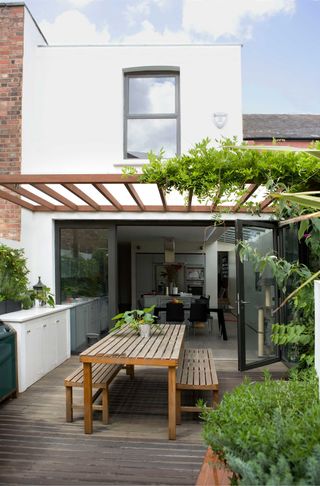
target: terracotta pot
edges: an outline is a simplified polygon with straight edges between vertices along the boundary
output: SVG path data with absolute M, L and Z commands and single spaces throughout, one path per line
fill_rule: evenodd
M 196 486 L 221 486 L 230 485 L 233 474 L 226 466 L 224 462 L 219 459 L 217 455 L 212 452 L 211 448 L 208 448 L 207 452 L 205 457 L 201 468 L 200 473 L 197 479 Z

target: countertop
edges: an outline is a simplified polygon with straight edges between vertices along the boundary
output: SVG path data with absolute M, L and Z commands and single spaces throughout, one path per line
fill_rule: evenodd
M 0 315 L 0 320 L 6 323 L 14 322 L 19 323 L 25 322 L 40 317 L 48 315 L 69 309 L 74 305 L 66 304 L 64 305 L 55 305 L 55 307 L 33 307 L 29 309 L 25 309 L 14 312 L 9 313 Z

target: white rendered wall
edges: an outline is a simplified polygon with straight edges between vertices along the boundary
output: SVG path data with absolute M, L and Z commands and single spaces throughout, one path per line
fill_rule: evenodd
M 315 367 L 319 378 L 320 380 L 320 281 L 318 280 L 319 281 L 315 281 L 314 285 L 315 307 Z
M 22 213 L 22 225 L 21 232 L 22 236 L 21 245 L 25 250 L 25 254 L 28 260 L 27 265 L 30 271 L 29 278 L 30 285 L 33 286 L 38 280 L 38 276 L 41 276 L 41 281 L 55 293 L 55 269 L 54 246 L 54 222 L 52 218 L 43 214 L 41 218 L 38 217 L 39 215 L 23 210 Z
M 206 294 L 210 296 L 210 305 L 214 307 L 217 306 L 217 286 L 218 282 L 217 275 L 218 275 L 217 268 L 217 251 L 218 245 L 216 241 L 212 242 L 207 242 L 205 247 L 206 257 L 206 271 L 205 278 Z
M 40 45 L 46 45 L 46 41 L 41 34 L 34 21 L 27 9 L 25 7 L 24 12 L 24 42 L 23 65 L 23 79 L 22 102 L 22 173 L 23 171 L 23 164 L 26 154 L 30 153 L 34 144 L 37 139 L 37 135 L 35 133 L 32 138 L 30 129 L 34 120 L 34 112 L 33 114 L 34 105 L 37 99 L 37 79 L 38 53 Z
M 89 47 L 40 47 L 30 61 L 29 72 L 25 90 L 29 100 L 24 106 L 23 173 L 96 173 L 119 172 L 118 164 L 123 164 L 123 69 L 142 66 L 174 66 L 180 68 L 181 144 L 181 151 L 185 152 L 195 143 L 208 136 L 213 140 L 222 136 L 235 136 L 242 138 L 242 127 L 240 46 L 93 46 Z M 213 125 L 213 112 L 228 112 L 226 127 L 220 130 Z M 32 79 L 32 84 L 27 82 Z

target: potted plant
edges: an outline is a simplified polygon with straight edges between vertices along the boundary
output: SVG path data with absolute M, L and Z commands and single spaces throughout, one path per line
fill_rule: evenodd
M 155 305 L 152 306 L 147 308 L 141 309 L 136 309 L 124 312 L 116 315 L 111 319 L 117 321 L 115 325 L 111 330 L 121 329 L 120 328 L 126 325 L 135 331 L 139 332 L 142 337 L 150 337 L 151 330 L 151 326 L 157 326 L 154 320 L 158 317 L 152 314 L 155 307 Z
M 246 381 L 230 393 L 226 393 L 217 409 L 213 410 L 203 409 L 204 437 L 206 442 L 220 462 L 220 466 L 211 465 L 212 479 L 218 470 L 227 468 L 233 472 L 232 480 L 223 483 L 213 482 L 208 484 L 242 484 L 270 484 L 285 485 L 302 484 L 307 485 L 317 484 L 320 476 L 320 405 L 317 379 L 314 370 L 306 373 L 292 373 L 289 380 L 273 380 L 267 372 L 263 382 Z
M 29 271 L 26 265 L 26 259 L 24 255 L 24 251 L 21 249 L 14 249 L 0 243 L 0 314 L 15 311 L 21 309 L 21 303 L 25 298 L 27 294 L 28 276 Z

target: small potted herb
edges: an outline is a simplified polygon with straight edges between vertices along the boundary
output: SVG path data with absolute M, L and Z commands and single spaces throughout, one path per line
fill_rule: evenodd
M 117 321 L 115 325 L 111 330 L 116 330 L 121 328 L 126 325 L 135 331 L 139 332 L 142 337 L 150 337 L 151 331 L 151 326 L 158 326 L 154 321 L 158 318 L 153 313 L 155 305 L 148 308 L 131 310 L 116 315 L 111 319 Z

